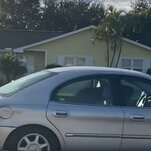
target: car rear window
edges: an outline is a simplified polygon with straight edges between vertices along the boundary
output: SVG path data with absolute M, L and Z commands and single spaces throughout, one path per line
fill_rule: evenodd
M 57 74 L 56 72 L 52 72 L 45 70 L 43 71 L 42 71 L 28 75 L 24 77 L 11 82 L 1 87 L 0 88 L 0 96 L 7 96 L 21 90 L 22 89 L 23 89 L 32 85 L 40 81 L 53 76 Z

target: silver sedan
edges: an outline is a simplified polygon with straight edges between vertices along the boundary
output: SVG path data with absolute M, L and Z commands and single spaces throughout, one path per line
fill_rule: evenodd
M 138 72 L 121 69 L 94 67 L 61 67 L 63 68 L 58 68 L 41 71 L 24 77 L 1 87 L 0 88 L 0 150 L 19 151 L 112 151 L 151 151 L 151 78 L 149 75 Z

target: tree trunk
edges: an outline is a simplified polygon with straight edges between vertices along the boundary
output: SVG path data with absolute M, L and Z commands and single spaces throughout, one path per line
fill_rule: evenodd
M 117 43 L 116 39 L 115 38 L 114 47 L 112 59 L 110 65 L 110 67 L 112 67 L 115 56 Z
M 122 43 L 122 37 L 121 39 L 120 49 L 119 52 L 118 57 L 116 62 L 116 66 L 115 67 L 117 68 L 121 54 L 123 44 Z
M 107 40 L 107 67 L 109 67 L 109 61 L 110 60 L 109 53 L 109 42 Z

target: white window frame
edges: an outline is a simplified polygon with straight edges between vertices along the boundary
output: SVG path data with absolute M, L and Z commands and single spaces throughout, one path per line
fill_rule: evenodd
M 93 66 L 93 58 L 88 56 L 74 55 L 60 55 L 62 56 L 58 56 L 58 64 L 61 65 L 65 66 L 65 58 L 67 57 L 71 58 L 69 57 L 74 58 L 74 61 L 73 66 L 78 66 L 76 64 L 76 60 L 77 58 L 81 58 L 85 59 L 85 65 L 83 66 Z
M 131 61 L 130 71 L 131 70 L 138 69 L 142 69 L 142 72 L 146 72 L 149 67 L 150 69 L 150 59 L 145 58 L 141 57 L 121 57 L 119 61 L 119 63 L 118 67 L 121 68 L 125 68 L 123 67 L 122 66 L 122 60 L 125 59 L 130 59 Z M 134 60 L 142 60 L 142 68 L 136 67 L 133 66 L 134 62 Z
M 72 66 L 72 65 L 65 65 L 65 59 L 68 58 L 73 58 L 73 67 L 74 66 L 76 66 L 76 61 L 77 57 L 73 56 L 64 56 L 64 66 Z

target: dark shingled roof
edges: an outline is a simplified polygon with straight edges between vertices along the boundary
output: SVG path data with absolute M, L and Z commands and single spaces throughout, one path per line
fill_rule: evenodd
M 41 31 L 34 31 L 18 30 L 0 30 L 0 49 L 9 48 L 17 48 L 31 44 L 42 41 L 48 39 L 56 37 L 60 35 L 64 34 L 64 32 L 57 32 Z

